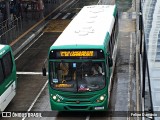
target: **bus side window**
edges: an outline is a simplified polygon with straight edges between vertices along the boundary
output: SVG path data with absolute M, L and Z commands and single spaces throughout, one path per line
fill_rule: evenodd
M 111 49 L 112 48 L 108 47 L 108 51 L 107 58 L 108 67 L 112 67 L 113 63 L 112 56 L 113 55 L 109 53 L 111 53 Z M 110 46 L 109 44 L 108 46 Z
M 109 66 L 108 59 L 106 59 L 106 76 L 109 77 Z
M 4 75 L 2 65 L 1 59 L 0 61 L 0 82 L 1 84 L 4 80 Z
M 108 49 L 109 47 L 109 52 L 112 57 L 112 51 L 113 53 L 112 48 L 111 38 L 109 42 L 109 46 Z
M 12 72 L 13 65 L 12 60 L 11 53 L 9 52 L 5 55 L 4 56 L 2 59 L 2 62 L 4 67 L 4 71 L 5 77 L 8 77 Z
M 112 31 L 112 35 L 111 39 L 112 43 L 112 50 L 113 52 L 115 41 L 115 25 L 116 25 L 115 23 Z

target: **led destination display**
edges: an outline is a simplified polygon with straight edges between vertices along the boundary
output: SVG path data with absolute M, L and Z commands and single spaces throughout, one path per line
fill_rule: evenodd
M 84 56 L 89 57 L 94 55 L 94 51 L 60 51 L 60 56 L 64 56 L 67 57 L 72 56 L 70 57 L 74 56 L 78 56 L 79 57 Z
M 97 59 L 104 58 L 104 55 L 102 50 L 52 50 L 50 53 L 49 58 L 52 59 Z

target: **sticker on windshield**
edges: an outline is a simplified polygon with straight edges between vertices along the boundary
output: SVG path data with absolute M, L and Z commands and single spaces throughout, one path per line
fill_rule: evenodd
M 89 88 L 84 84 L 80 84 L 78 91 L 89 91 Z
M 58 83 L 58 79 L 53 79 L 52 83 L 53 82 L 54 83 Z
M 76 68 L 76 63 L 73 63 L 73 68 Z

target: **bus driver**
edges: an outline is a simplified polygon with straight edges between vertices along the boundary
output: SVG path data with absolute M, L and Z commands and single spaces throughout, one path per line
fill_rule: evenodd
M 98 75 L 98 74 L 102 75 L 102 69 L 98 64 L 94 64 L 94 65 L 91 70 L 92 71 L 92 75 Z

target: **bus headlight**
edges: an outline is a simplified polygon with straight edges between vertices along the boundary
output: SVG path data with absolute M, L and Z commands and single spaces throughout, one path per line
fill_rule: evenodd
M 54 99 L 52 100 L 56 100 L 57 97 L 55 96 L 51 97 Z
M 104 100 L 104 96 L 100 96 L 100 100 L 103 101 Z
M 54 95 L 51 94 L 53 100 L 57 102 L 61 102 L 63 99 L 63 97 L 59 95 L 58 94 Z

